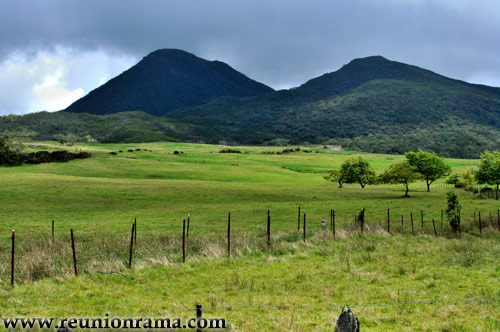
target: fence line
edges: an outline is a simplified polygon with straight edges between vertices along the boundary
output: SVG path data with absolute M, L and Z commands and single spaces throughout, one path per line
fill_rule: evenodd
M 303 309 L 318 310 L 341 309 L 347 306 L 351 308 L 371 308 L 393 306 L 425 305 L 442 306 L 455 306 L 460 305 L 483 304 L 495 302 L 500 302 L 500 298 L 479 298 L 465 301 L 442 302 L 438 301 L 417 301 L 397 302 L 383 303 L 346 305 L 334 304 L 326 306 L 291 305 L 234 305 L 222 306 L 202 307 L 201 311 L 213 311 L 231 309 Z M 194 308 L 192 309 L 172 310 L 163 312 L 141 313 L 124 316 L 108 316 L 113 318 L 134 317 L 161 316 L 181 313 L 194 312 L 198 310 Z
M 38 272 L 54 272 L 61 271 L 68 268 L 65 263 L 68 263 L 71 258 L 68 252 L 68 257 L 47 258 L 40 261 L 52 263 L 52 264 L 57 262 L 62 264 L 58 270 L 57 267 L 50 269 L 33 270 L 16 273 L 16 276 L 21 276 L 21 277 L 35 274 Z M 114 252 L 110 252 L 112 253 L 92 255 L 78 256 L 78 260 L 86 262 L 90 259 L 95 259 L 99 257 L 106 257 L 109 259 L 123 259 L 122 254 Z M 348 226 L 346 230 L 355 232 L 354 229 L 359 227 L 358 223 L 360 222 L 359 216 L 355 216 L 355 220 L 354 224 L 346 220 L 347 226 Z M 268 211 L 267 226 L 267 241 L 268 247 L 271 247 L 270 211 Z M 364 213 L 365 209 L 363 208 L 363 214 L 361 228 L 361 234 L 363 234 L 363 224 L 370 228 L 372 226 L 378 224 L 375 222 L 368 222 L 364 220 Z M 487 226 L 488 227 L 494 230 L 494 221 L 490 211 Z M 438 234 L 434 220 L 433 218 L 432 221 L 435 237 L 443 235 L 443 229 L 441 228 L 438 236 Z M 401 218 L 401 227 L 396 227 L 399 231 L 395 232 L 405 234 L 404 220 Z M 214 225 L 200 224 L 193 224 L 193 227 L 207 228 L 209 227 L 213 229 Z M 474 213 L 474 222 L 464 223 L 464 225 L 474 228 L 476 224 L 476 213 Z M 498 230 L 500 231 L 500 209 L 496 211 L 496 213 Z M 389 227 L 390 218 L 389 209 L 387 209 L 387 232 L 391 234 Z M 306 238 L 305 216 L 307 215 L 304 212 L 303 237 L 304 242 Z M 154 254 L 154 252 L 150 252 L 150 250 L 145 250 L 147 251 L 138 255 L 143 258 L 150 254 Z M 262 231 L 264 234 L 265 220 L 265 214 L 263 214 L 263 221 L 258 222 L 262 227 Z M 314 226 L 314 230 L 306 233 L 310 236 L 317 233 L 318 229 Z M 422 228 L 422 233 L 425 234 L 426 232 L 423 227 L 423 210 L 421 210 Z M 482 226 L 481 217 L 479 213 L 479 224 L 480 234 L 482 231 Z M 183 244 L 183 261 L 185 261 L 186 249 Z M 130 254 L 135 253 L 135 249 L 131 245 L 130 250 Z M 75 267 L 76 263 L 75 259 L 73 264 L 68 266 L 75 268 L 75 275 L 76 273 L 76 269 Z M 136 222 L 133 223 L 132 237 L 134 240 L 134 229 Z M 335 229 L 332 225 L 332 233 L 335 240 Z M 443 219 L 443 210 L 441 210 L 441 226 Z M 278 224 L 282 222 L 284 219 L 278 217 Z M 31 267 L 38 262 L 38 261 L 30 262 Z M 384 229 L 381 224 L 379 219 L 379 229 Z M 21 258 L 18 262 L 22 264 L 25 260 Z M 283 235 L 281 229 L 277 232 L 281 235 Z M 326 227 L 323 226 L 322 230 L 326 232 Z M 412 222 L 412 234 L 414 235 L 413 226 Z M 300 234 L 298 231 L 297 235 L 300 239 Z M 254 221 L 249 224 L 257 223 L 257 221 Z M 8 270 L 3 269 L 3 274 Z M 186 244 L 186 238 L 182 243 Z M 129 267 L 131 267 L 130 260 L 129 258 Z M 300 226 L 300 215 L 299 218 L 299 228 Z M 102 233 L 95 233 L 94 236 Z M 51 246 L 55 245 L 53 241 Z M 413 215 L 410 212 L 410 217 Z M 403 213 L 400 217 L 403 218 Z M 332 221 L 334 224 L 334 219 Z M 13 272 L 14 268 L 12 268 Z

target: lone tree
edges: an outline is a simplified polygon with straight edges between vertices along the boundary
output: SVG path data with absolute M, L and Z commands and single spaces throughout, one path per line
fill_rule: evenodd
M 496 185 L 496 200 L 500 199 L 499 198 L 500 172 L 500 151 L 495 151 L 491 153 L 487 150 L 481 155 L 481 159 L 479 164 L 479 168 L 476 174 L 476 179 L 479 184 L 485 184 Z
M 404 197 L 409 197 L 408 193 L 409 191 L 409 184 L 423 177 L 417 172 L 415 167 L 411 166 L 408 161 L 403 161 L 398 163 L 393 163 L 388 169 L 378 176 L 378 181 L 381 183 L 399 184 L 403 184 L 406 190 Z
M 338 188 L 342 188 L 343 184 L 343 180 L 342 175 L 340 170 L 330 170 L 328 175 L 324 177 L 325 180 L 333 182 L 337 182 L 339 186 L 338 187 Z
M 419 149 L 418 152 L 407 152 L 405 156 L 411 166 L 415 167 L 416 171 L 422 175 L 426 182 L 427 188 L 427 192 L 430 192 L 430 186 L 434 181 L 438 179 L 446 176 L 451 173 L 451 167 L 444 163 L 443 159 L 439 157 L 436 153 L 427 152 Z
M 363 189 L 367 184 L 372 184 L 376 183 L 376 177 L 375 172 L 370 165 L 368 161 L 360 157 L 352 157 L 348 158 L 342 163 L 340 173 L 342 179 L 344 183 L 359 183 Z

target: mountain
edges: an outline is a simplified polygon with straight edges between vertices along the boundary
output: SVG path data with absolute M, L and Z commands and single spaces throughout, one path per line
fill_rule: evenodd
M 137 64 L 75 102 L 66 109 L 67 112 L 104 115 L 126 111 L 141 111 L 154 115 L 163 115 L 176 108 L 198 105 L 217 97 L 226 96 L 249 97 L 264 93 L 272 92 L 274 90 L 264 85 L 252 80 L 221 61 L 207 61 L 185 51 L 173 49 L 162 49 L 151 53 L 145 57 Z
M 151 53 L 135 66 L 71 105 L 65 112 L 28 114 L 22 117 L 12 116 L 0 118 L 0 134 L 48 140 L 58 134 L 79 139 L 90 136 L 102 142 L 124 142 L 166 140 L 214 143 L 243 144 L 313 144 L 342 145 L 344 149 L 383 153 L 402 153 L 420 148 L 437 152 L 444 156 L 468 158 L 477 157 L 485 149 L 500 150 L 500 88 L 473 84 L 445 77 L 425 69 L 375 56 L 353 60 L 338 70 L 310 80 L 297 88 L 275 91 L 249 79 L 220 62 L 203 60 L 185 52 L 173 50 L 163 50 Z M 121 110 L 136 110 L 140 112 L 121 112 Z

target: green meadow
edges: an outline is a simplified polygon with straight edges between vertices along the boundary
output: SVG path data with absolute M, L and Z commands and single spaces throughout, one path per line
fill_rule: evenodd
M 367 159 L 379 173 L 404 156 L 334 151 L 318 147 L 301 147 L 301 151 L 284 154 L 268 154 L 281 151 L 283 147 L 230 147 L 243 153 L 219 153 L 225 146 L 175 143 L 113 144 L 90 143 L 64 147 L 52 142 L 35 142 L 42 149 L 61 149 L 90 151 L 93 158 L 62 163 L 0 167 L 0 312 L 2 317 L 93 317 L 105 315 L 132 316 L 191 309 L 198 303 L 205 307 L 295 305 L 316 307 L 383 304 L 398 302 L 459 302 L 482 298 L 500 298 L 500 233 L 497 227 L 498 202 L 447 185 L 441 180 L 433 184 L 428 194 L 422 181 L 410 185 L 410 198 L 403 198 L 403 185 L 376 185 L 361 189 L 359 185 L 347 184 L 341 189 L 323 179 L 329 169 L 339 168 L 345 157 L 357 154 Z M 352 307 L 362 324 L 362 331 L 500 331 L 500 301 L 452 305 L 408 304 L 404 305 Z M 226 318 L 231 331 L 331 331 L 341 308 L 326 309 L 290 308 L 241 308 L 207 310 L 203 315 Z M 441 224 L 441 210 L 446 209 L 446 194 L 455 190 L 461 203 L 464 232 L 461 237 L 451 232 L 445 220 Z M 17 263 L 17 285 L 10 287 L 10 233 L 16 229 Z M 133 268 L 127 269 L 131 226 L 136 218 L 138 226 Z M 183 220 L 190 214 L 190 225 L 186 263 L 182 263 L 181 241 Z M 74 230 L 81 276 L 75 277 L 72 271 L 70 229 Z M 479 160 L 445 159 L 455 172 L 476 166 Z M 331 209 L 335 209 L 336 237 L 321 229 L 321 219 L 325 218 L 329 226 Z M 231 213 L 232 259 L 226 258 L 227 213 Z M 353 217 L 366 208 L 366 233 L 361 236 Z M 271 247 L 267 246 L 266 227 L 268 209 L 271 217 Z M 481 235 L 473 219 L 481 211 L 483 226 Z M 307 220 L 306 242 L 302 241 L 303 213 Z M 391 234 L 386 232 L 388 207 L 390 211 Z M 297 232 L 298 206 L 301 210 L 301 231 Z M 55 221 L 55 240 L 51 239 L 51 221 Z M 194 313 L 187 312 L 168 316 L 193 317 Z M 414 235 L 411 231 L 410 212 L 414 220 Z M 434 236 L 433 218 L 438 234 Z

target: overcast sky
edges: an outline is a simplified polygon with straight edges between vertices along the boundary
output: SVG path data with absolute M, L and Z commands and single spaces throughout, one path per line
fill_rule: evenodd
M 270 0 L 166 0 L 162 1 L 124 0 L 1 0 L 0 8 L 0 114 L 18 114 L 46 110 L 60 110 L 98 86 L 127 69 L 149 53 L 160 48 L 180 48 L 204 58 L 221 60 L 250 77 L 277 89 L 297 86 L 314 77 L 336 70 L 354 58 L 376 55 L 426 68 L 447 76 L 471 82 L 500 86 L 500 0 L 330 0 L 326 1 Z

